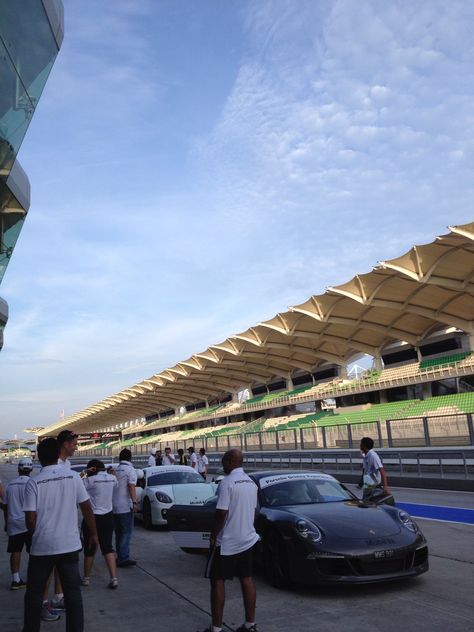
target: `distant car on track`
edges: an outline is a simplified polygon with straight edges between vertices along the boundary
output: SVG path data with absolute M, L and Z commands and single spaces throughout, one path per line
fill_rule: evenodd
M 156 525 L 167 525 L 167 513 L 174 503 L 187 506 L 196 506 L 203 505 L 205 501 L 214 496 L 217 485 L 213 483 L 206 483 L 201 476 L 192 467 L 183 465 L 173 465 L 169 466 L 155 466 L 144 468 L 143 488 L 137 485 L 137 517 L 142 519 L 145 527 L 149 529 Z
M 267 577 L 274 586 L 283 587 L 289 583 L 359 583 L 380 582 L 418 575 L 428 570 L 428 545 L 420 529 L 407 513 L 387 503 L 393 502 L 391 497 L 383 497 L 377 502 L 363 502 L 332 476 L 312 471 L 268 471 L 250 474 L 258 488 L 259 505 L 255 524 L 261 540 L 258 550 L 258 560 L 264 567 Z M 168 523 L 177 544 L 184 550 L 207 547 L 215 511 L 216 497 L 200 507 L 175 505 L 167 514 Z

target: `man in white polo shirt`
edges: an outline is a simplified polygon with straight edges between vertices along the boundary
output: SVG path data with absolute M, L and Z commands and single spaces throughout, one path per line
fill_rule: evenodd
M 199 452 L 199 456 L 197 458 L 197 471 L 206 481 L 207 477 L 209 461 L 204 448 L 200 448 Z
M 228 476 L 220 482 L 217 492 L 218 496 L 215 520 L 210 539 L 211 551 L 208 573 L 211 581 L 211 602 L 212 624 L 206 632 L 221 632 L 225 599 L 225 580 L 239 577 L 245 609 L 245 622 L 236 632 L 258 632 L 255 622 L 256 590 L 252 575 L 253 559 L 253 547 L 259 539 L 254 527 L 255 513 L 257 505 L 257 486 L 243 470 L 243 455 L 241 450 L 233 449 L 226 452 L 222 460 L 224 471 Z
M 195 452 L 195 450 L 193 446 L 189 446 L 191 447 L 188 447 L 188 464 L 192 467 L 197 470 L 197 456 Z
M 156 461 L 155 457 L 157 450 L 156 448 L 152 448 L 150 451 L 150 455 L 148 459 L 147 465 L 148 467 L 152 467 L 156 465 Z
M 72 457 L 77 448 L 78 438 L 77 434 L 70 430 L 64 430 L 59 433 L 57 437 L 58 442 L 60 451 L 58 460 L 58 464 L 62 465 L 69 469 L 71 468 L 70 457 Z
M 78 563 L 81 546 L 77 516 L 78 504 L 90 530 L 89 547 L 97 546 L 98 541 L 94 517 L 88 495 L 78 474 L 58 464 L 59 446 L 57 439 L 49 438 L 42 441 L 38 446 L 38 457 L 42 466 L 40 473 L 29 480 L 25 488 L 23 508 L 28 530 L 32 535 L 31 551 L 28 567 L 27 585 L 25 599 L 23 632 L 39 632 L 43 593 L 50 573 L 56 566 L 63 585 L 66 610 L 66 628 L 68 632 L 83 632 L 83 612 Z
M 29 554 L 31 542 L 31 536 L 27 530 L 23 508 L 24 494 L 26 485 L 33 468 L 32 462 L 30 458 L 21 458 L 18 464 L 18 470 L 19 476 L 8 483 L 5 490 L 5 500 L 3 508 L 4 512 L 6 529 L 8 537 L 8 546 L 7 550 L 10 554 L 10 567 L 12 575 L 11 590 L 16 590 L 27 585 L 20 577 L 21 552 L 24 546 Z
M 175 458 L 173 454 L 171 454 L 171 448 L 169 447 L 165 447 L 165 453 L 163 457 L 162 464 L 165 465 L 174 465 L 175 461 Z
M 119 455 L 119 465 L 115 470 L 115 474 L 117 478 L 118 484 L 113 493 L 113 513 L 115 536 L 115 547 L 117 554 L 117 567 L 130 567 L 136 565 L 136 561 L 130 558 L 129 550 L 133 526 L 134 515 L 137 506 L 136 493 L 137 474 L 131 462 L 132 456 L 130 449 L 124 448 Z
M 116 563 L 115 554 L 112 544 L 114 525 L 112 506 L 113 493 L 119 484 L 116 477 L 106 472 L 104 463 L 96 458 L 88 462 L 86 469 L 81 475 L 85 487 L 89 495 L 94 512 L 100 547 L 108 569 L 110 577 L 108 588 L 116 589 L 118 585 L 116 574 Z M 81 582 L 82 586 L 89 586 L 92 569 L 96 550 L 84 547 L 84 575 Z M 83 538 L 85 542 L 89 542 L 89 531 L 85 520 L 82 525 Z
M 360 449 L 363 456 L 363 499 L 369 498 L 374 490 L 378 487 L 383 487 L 384 493 L 389 494 L 387 476 L 381 460 L 378 454 L 373 450 L 374 442 L 372 438 L 368 437 L 363 437 L 360 442 Z

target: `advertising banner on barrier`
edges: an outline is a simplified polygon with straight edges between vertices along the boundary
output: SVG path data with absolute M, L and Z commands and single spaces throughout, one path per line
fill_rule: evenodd
M 95 432 L 91 433 L 80 433 L 78 436 L 78 442 L 84 441 L 95 440 L 119 440 L 122 436 L 122 432 Z

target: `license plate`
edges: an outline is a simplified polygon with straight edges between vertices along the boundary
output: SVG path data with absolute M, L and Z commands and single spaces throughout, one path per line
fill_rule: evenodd
M 374 552 L 374 557 L 376 560 L 381 559 L 388 559 L 393 557 L 394 555 L 394 550 L 390 549 L 388 550 L 383 550 Z

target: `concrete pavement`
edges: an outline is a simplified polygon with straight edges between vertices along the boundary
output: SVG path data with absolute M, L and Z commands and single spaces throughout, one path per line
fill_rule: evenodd
M 424 628 L 434 632 L 474 632 L 474 598 L 472 588 L 474 577 L 474 527 L 469 525 L 446 524 L 419 520 L 429 540 L 431 570 L 424 575 L 406 582 L 351 587 L 311 588 L 294 587 L 290 590 L 280 591 L 270 586 L 263 577 L 257 577 L 259 629 L 263 632 L 282 632 L 288 630 L 314 630 L 320 632 L 339 630 L 370 632 L 414 632 Z M 169 532 L 161 530 L 147 531 L 138 525 L 134 532 L 132 551 L 139 563 L 137 568 L 119 569 L 119 587 L 116 592 L 106 589 L 107 578 L 103 561 L 98 557 L 90 587 L 83 589 L 86 621 L 85 629 L 103 632 L 155 632 L 160 629 L 169 632 L 193 632 L 204 629 L 209 623 L 208 581 L 203 579 L 204 559 L 200 556 L 187 555 L 176 547 Z M 23 591 L 9 592 L 10 582 L 5 534 L 0 532 L 0 632 L 20 632 L 22 624 Z M 243 622 L 243 613 L 238 582 L 228 582 L 225 617 L 227 630 L 233 630 Z M 42 623 L 42 631 L 63 632 L 65 628 L 63 616 L 59 622 Z M 0 466 L 0 477 L 3 481 L 16 475 L 14 466 Z M 418 492 L 410 489 L 407 499 L 414 502 Z M 422 489 L 419 498 L 427 502 Z M 470 495 L 464 501 L 471 502 Z M 26 569 L 26 554 L 23 565 Z

